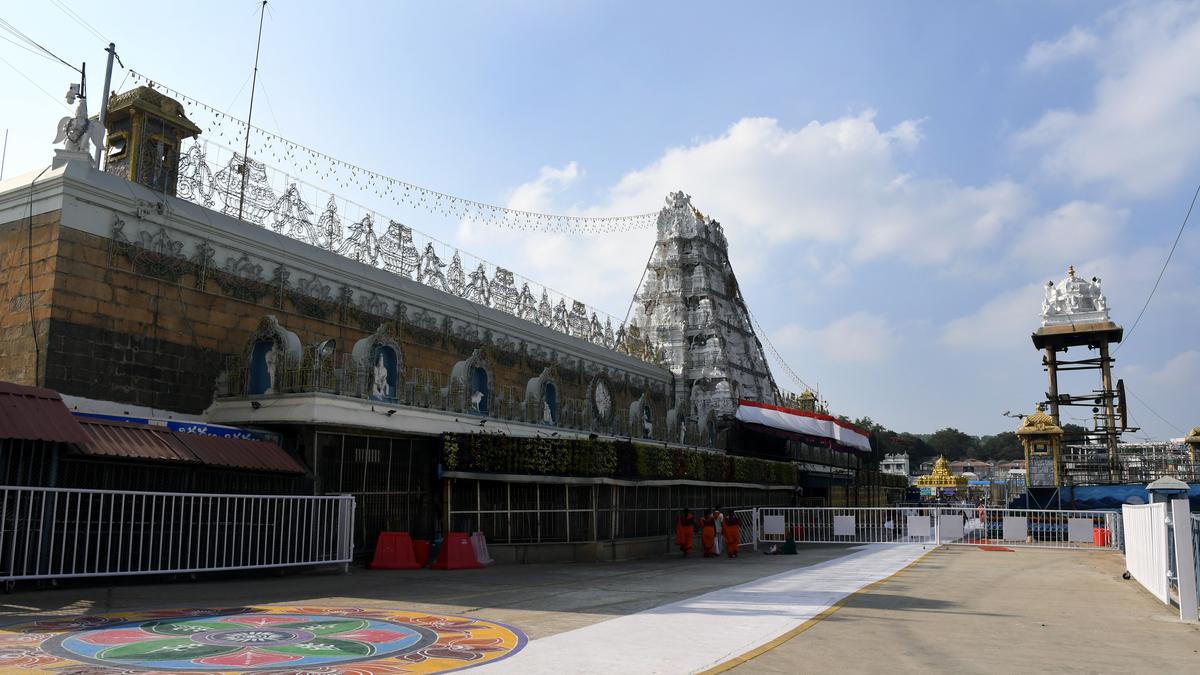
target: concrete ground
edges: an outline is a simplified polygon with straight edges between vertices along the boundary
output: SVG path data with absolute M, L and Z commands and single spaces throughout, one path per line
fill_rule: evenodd
M 1121 579 L 1125 558 L 1119 553 L 1026 549 L 1007 552 L 984 551 L 974 547 L 941 547 L 897 576 L 849 598 L 841 608 L 781 644 L 733 669 L 737 673 L 855 672 L 979 672 L 1128 673 L 1159 672 L 1193 672 L 1200 666 L 1200 626 L 1179 623 L 1177 610 L 1155 599 L 1135 581 Z
M 843 606 L 804 626 L 757 656 L 728 666 L 743 673 L 848 672 L 1189 672 L 1200 663 L 1200 626 L 1180 624 L 1177 611 L 1158 602 L 1134 581 L 1121 580 L 1125 559 L 1118 553 L 1025 549 L 1008 552 L 983 551 L 973 547 L 945 547 L 933 551 L 898 575 L 846 599 Z M 511 565 L 467 572 L 353 570 L 349 573 L 264 575 L 167 583 L 128 579 L 0 596 L 0 627 L 46 616 L 80 615 L 121 610 L 285 604 L 406 609 L 473 616 L 514 625 L 536 640 L 851 554 L 845 546 L 802 546 L 799 556 L 765 556 L 748 551 L 739 560 L 666 557 L 631 562 Z
M 588 563 L 501 565 L 481 570 L 439 571 L 373 571 L 353 567 L 350 573 L 261 575 L 233 579 L 147 583 L 145 579 L 124 578 L 111 585 L 75 585 L 71 587 L 0 595 L 0 627 L 48 616 L 76 615 L 128 610 L 279 604 L 393 608 L 472 616 L 517 626 L 533 640 L 779 573 L 836 558 L 849 552 L 845 545 L 807 546 L 796 556 L 765 556 L 746 549 L 738 559 L 704 559 L 694 552 L 687 560 L 674 555 L 644 560 L 613 563 Z

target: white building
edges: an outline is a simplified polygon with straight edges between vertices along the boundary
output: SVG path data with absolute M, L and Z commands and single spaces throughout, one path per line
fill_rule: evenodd
M 880 465 L 880 469 L 882 473 L 908 476 L 910 472 L 910 468 L 909 457 L 907 453 L 900 453 L 896 454 L 886 454 Z

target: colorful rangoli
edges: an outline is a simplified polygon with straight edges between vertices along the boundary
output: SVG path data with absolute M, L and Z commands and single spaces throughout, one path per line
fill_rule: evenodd
M 224 609 L 196 609 L 117 613 L 38 621 L 0 628 L 0 670 L 24 669 L 72 675 L 116 673 L 227 672 L 351 675 L 448 672 L 505 658 L 523 648 L 527 638 L 519 630 L 494 622 L 465 617 L 392 610 L 285 606 L 259 606 Z

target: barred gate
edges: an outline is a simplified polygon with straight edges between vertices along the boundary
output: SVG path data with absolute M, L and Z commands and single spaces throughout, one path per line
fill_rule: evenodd
M 902 543 L 965 545 L 990 545 L 1087 550 L 1120 550 L 1122 539 L 1122 514 L 1106 511 L 1052 511 L 979 507 L 909 506 L 885 507 L 762 508 L 736 512 L 741 519 L 753 526 L 742 529 L 742 544 L 754 546 L 783 544 L 790 537 L 797 543 Z
M 349 496 L 259 496 L 144 492 L 0 486 L 0 581 L 235 570 L 323 564 L 348 564 L 351 559 L 355 500 Z

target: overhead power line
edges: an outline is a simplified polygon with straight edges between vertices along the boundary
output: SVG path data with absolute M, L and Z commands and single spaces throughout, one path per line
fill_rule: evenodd
M 51 57 L 77 73 L 81 72 L 79 68 L 73 65 L 28 36 L 6 20 L 0 18 L 0 29 L 5 31 L 30 47 L 35 48 L 46 55 Z
M 1148 307 L 1162 279 L 1166 269 L 1171 260 L 1192 212 L 1200 192 L 1200 184 L 1198 184 L 1182 223 L 1154 284 L 1142 308 L 1130 329 L 1126 332 L 1124 341 L 1118 344 L 1114 354 L 1126 343 L 1140 322 Z
M 113 42 L 109 38 L 100 32 L 80 15 L 61 0 L 51 0 L 64 14 L 100 40 L 106 43 Z
M 56 103 L 69 109 L 69 105 L 66 103 L 64 98 L 60 96 L 55 96 L 42 87 L 35 81 L 6 59 L 0 56 L 0 62 L 2 62 L 40 91 Z
M 1168 420 L 1158 413 L 1136 394 L 1130 391 L 1129 393 L 1144 407 L 1156 417 L 1163 422 L 1181 434 L 1186 436 L 1188 434 L 1182 429 Z

